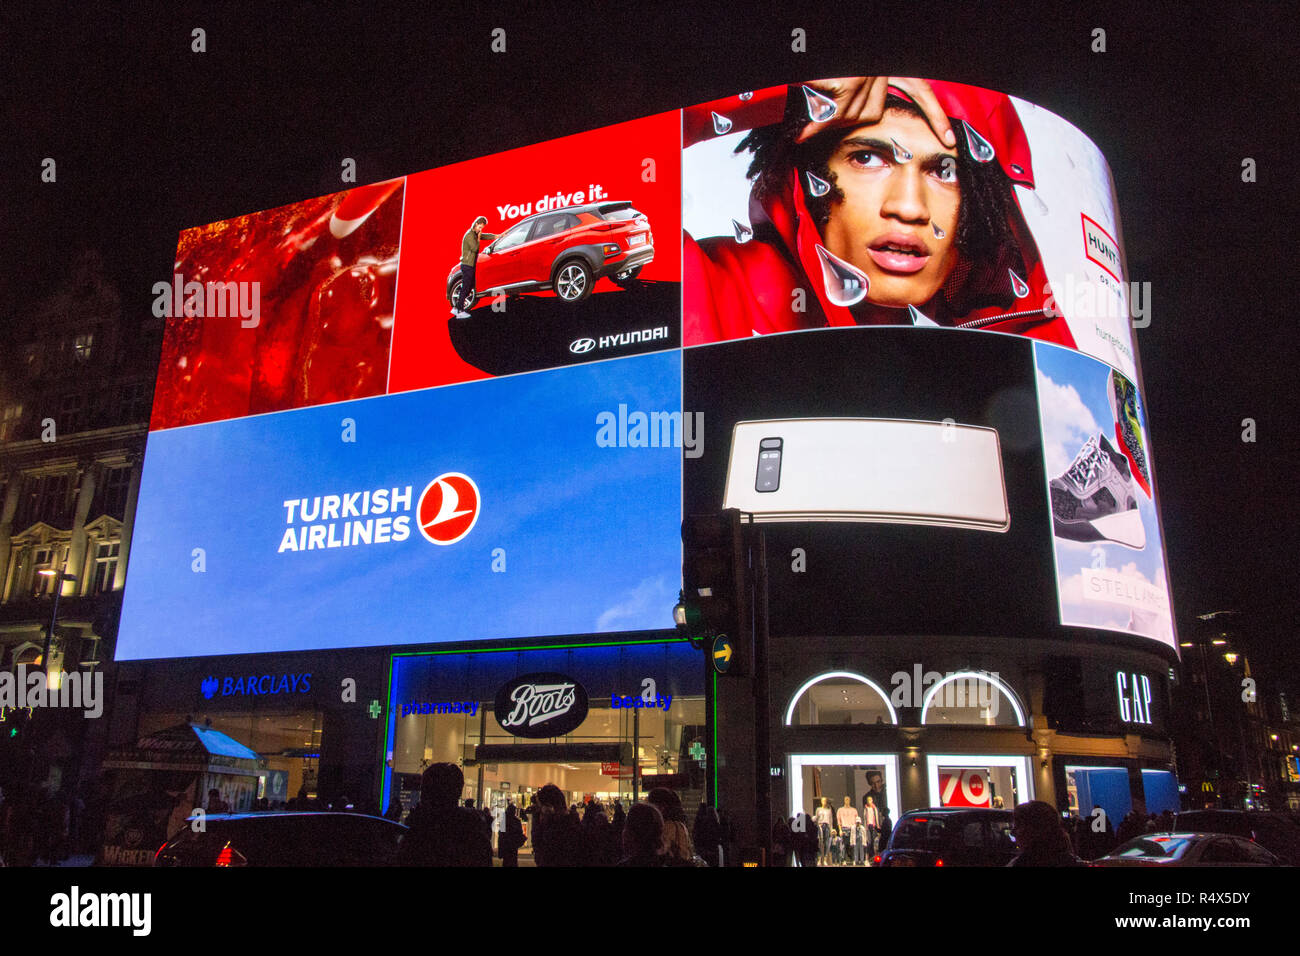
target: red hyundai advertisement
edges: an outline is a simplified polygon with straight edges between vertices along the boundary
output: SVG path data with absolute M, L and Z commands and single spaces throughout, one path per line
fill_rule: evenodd
M 388 389 L 394 392 L 678 347 L 680 343 L 680 112 L 671 112 L 408 176 L 402 243 L 403 268 Z
M 187 230 L 181 234 L 172 281 L 154 285 L 154 315 L 167 318 L 151 425 L 153 430 L 379 395 L 385 391 L 395 296 L 404 181 L 395 179 Z

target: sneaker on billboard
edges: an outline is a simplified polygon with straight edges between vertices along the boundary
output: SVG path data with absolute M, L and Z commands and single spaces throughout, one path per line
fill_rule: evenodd
M 470 313 L 462 310 L 458 310 L 453 312 L 454 317 L 461 319 L 466 319 L 470 317 Z
M 1128 459 L 1111 445 L 1103 433 L 1087 440 L 1068 469 L 1049 483 L 1054 532 L 1059 537 L 1080 542 L 1111 541 L 1139 551 L 1145 546 L 1145 531 L 1138 508 Z
M 1110 408 L 1116 422 L 1116 438 L 1120 449 L 1128 460 L 1134 480 L 1147 496 L 1151 498 L 1150 475 L 1147 459 L 1144 434 L 1137 414 L 1137 393 L 1135 385 L 1123 376 L 1111 369 L 1107 391 Z

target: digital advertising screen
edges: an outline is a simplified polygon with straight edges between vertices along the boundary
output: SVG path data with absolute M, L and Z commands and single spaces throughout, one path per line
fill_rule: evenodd
M 1146 304 L 1130 300 L 1111 176 L 1099 150 L 1073 126 L 1046 110 L 1002 93 L 950 82 L 877 77 L 818 80 L 744 93 L 683 110 L 684 341 L 687 346 L 765 334 L 840 326 L 893 325 L 979 329 L 1025 335 L 1084 351 L 1134 375 L 1130 321 Z M 954 134 L 950 145 L 935 130 L 941 126 Z
M 1062 627 L 1121 632 L 1175 646 L 1133 335 L 1148 301 L 1128 285 L 1111 175 L 1095 145 L 1062 118 L 1003 93 L 935 80 L 880 77 L 792 82 L 183 231 L 172 281 L 155 286 L 155 311 L 167 320 L 131 552 L 117 655 L 126 659 L 453 642 L 666 629 L 680 586 L 682 517 L 736 507 L 764 525 L 772 561 L 772 634 L 1058 634 Z
M 665 628 L 680 587 L 680 450 L 598 441 L 600 414 L 624 407 L 671 409 L 680 401 L 680 360 L 670 352 L 547 372 L 153 432 L 149 437 L 119 639 L 120 660 L 472 640 Z
M 402 245 L 406 268 L 400 286 L 389 387 L 394 392 L 672 348 L 680 346 L 680 117 L 675 111 L 410 176 Z M 467 241 L 479 245 L 471 276 L 462 272 Z M 474 240 L 468 234 L 481 216 L 485 221 Z
M 1174 646 L 1171 603 L 1153 491 L 1150 444 L 1147 439 L 1146 412 L 1134 383 L 1114 368 L 1069 350 L 1036 343 L 1035 355 L 1049 501 L 1062 624 L 1137 633 Z
M 155 284 L 154 315 L 167 317 L 151 422 L 155 430 L 382 394 L 386 391 L 405 183 L 400 178 L 184 231 L 180 237 L 172 281 Z

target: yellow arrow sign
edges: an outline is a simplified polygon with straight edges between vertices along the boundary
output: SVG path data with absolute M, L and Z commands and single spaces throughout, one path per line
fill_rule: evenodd
M 732 654 L 732 650 L 729 644 L 724 644 L 721 649 L 714 650 L 714 657 L 725 662 L 730 660 Z

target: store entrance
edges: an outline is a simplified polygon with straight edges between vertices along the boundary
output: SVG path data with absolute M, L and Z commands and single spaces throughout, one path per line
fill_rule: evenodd
M 491 814 L 495 854 L 510 807 L 518 814 L 526 841 L 519 851 L 519 866 L 533 866 L 532 846 L 534 816 L 530 811 L 537 791 L 549 783 L 559 788 L 572 812 L 589 825 L 591 814 L 603 814 L 611 825 L 620 806 L 625 811 L 635 802 L 630 766 L 608 761 L 564 761 L 552 762 L 512 762 L 490 763 L 466 768 L 466 797 Z
M 812 818 L 817 844 L 816 866 L 867 866 L 881 848 L 897 815 L 898 771 L 896 754 L 800 754 L 789 757 L 791 825 L 798 828 L 800 816 L 805 813 Z

